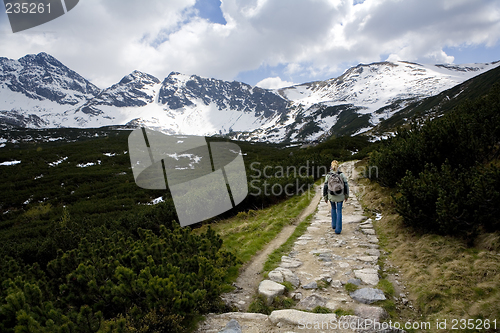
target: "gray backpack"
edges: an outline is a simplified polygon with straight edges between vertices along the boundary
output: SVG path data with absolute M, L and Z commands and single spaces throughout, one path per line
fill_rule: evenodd
M 334 172 L 329 173 L 330 176 L 328 180 L 328 190 L 331 195 L 340 195 L 344 193 L 344 182 L 341 176 L 341 174 L 340 170 L 338 173 L 332 173 Z

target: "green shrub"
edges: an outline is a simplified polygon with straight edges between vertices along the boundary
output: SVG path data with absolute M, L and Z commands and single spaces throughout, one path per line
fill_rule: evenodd
M 446 161 L 439 169 L 434 166 L 427 166 L 426 170 L 416 177 L 410 172 L 402 179 L 398 187 L 400 195 L 395 197 L 396 207 L 397 212 L 402 215 L 406 224 L 424 232 L 430 232 L 445 235 L 457 235 L 472 240 L 481 226 L 490 231 L 498 230 L 500 209 L 497 204 L 500 197 L 500 171 L 493 167 L 481 170 L 471 169 L 453 169 Z
M 161 225 L 159 235 L 154 234 L 151 230 L 138 229 L 138 239 L 118 233 L 95 242 L 83 238 L 78 247 L 66 252 L 60 250 L 57 258 L 48 263 L 48 273 L 33 269 L 15 278 L 7 278 L 4 283 L 7 290 L 0 301 L 0 324 L 3 332 L 25 331 L 30 326 L 38 332 L 61 332 L 67 329 L 76 332 L 94 332 L 103 327 L 105 319 L 109 322 L 121 314 L 127 314 L 125 322 L 137 332 L 143 332 L 142 328 L 148 322 L 159 330 L 176 331 L 178 324 L 186 315 L 219 310 L 222 306 L 219 299 L 227 270 L 235 264 L 235 256 L 221 250 L 222 241 L 211 229 L 199 236 L 192 233 L 189 228 L 175 226 L 172 230 Z
M 424 232 L 455 235 L 473 240 L 479 228 L 484 228 L 489 231 L 500 230 L 500 209 L 497 204 L 500 198 L 500 171 L 494 165 L 498 159 L 500 138 L 500 84 L 496 84 L 485 97 L 463 103 L 451 112 L 440 118 L 426 121 L 422 124 L 415 122 L 407 129 L 400 130 L 395 137 L 389 140 L 377 151 L 372 154 L 370 164 L 377 167 L 378 174 L 371 174 L 372 178 L 379 177 L 378 181 L 383 185 L 398 188 L 398 194 L 394 196 L 398 213 L 402 215 L 406 224 Z

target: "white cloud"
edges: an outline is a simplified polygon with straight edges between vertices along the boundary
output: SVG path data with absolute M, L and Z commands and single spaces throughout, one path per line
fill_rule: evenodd
M 303 82 L 326 78 L 344 69 L 347 64 L 398 59 L 422 62 L 453 62 L 453 56 L 445 53 L 444 48 L 481 45 L 496 46 L 500 38 L 500 3 L 495 0 L 367 0 L 362 2 L 349 0 L 251 0 L 247 1 L 223 0 L 221 9 L 227 24 L 223 25 L 198 18 L 194 9 L 195 0 L 151 0 L 144 2 L 124 0 L 83 0 L 69 13 L 42 26 L 12 35 L 5 19 L 0 21 L 0 44 L 1 56 L 17 58 L 29 53 L 47 52 L 101 87 L 109 86 L 136 69 L 155 75 L 161 80 L 172 71 L 231 80 L 241 73 L 266 67 L 281 68 L 281 72 L 262 75 L 259 84 L 280 84 L 275 78 L 262 79 L 269 76 L 286 77 L 290 80 Z
M 263 88 L 270 89 L 277 89 L 294 85 L 295 83 L 287 81 L 282 80 L 280 77 L 270 77 L 262 80 L 257 83 L 256 86 Z

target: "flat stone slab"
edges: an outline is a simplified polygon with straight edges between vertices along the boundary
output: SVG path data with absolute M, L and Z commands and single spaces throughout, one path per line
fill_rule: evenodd
M 375 256 L 379 257 L 380 255 L 380 251 L 376 249 L 367 249 L 366 248 L 365 253 L 371 256 Z
M 377 237 L 375 236 L 368 236 L 368 241 L 371 243 L 378 243 L 379 241 Z
M 333 322 L 337 321 L 337 315 L 332 313 L 330 314 L 319 314 L 307 312 L 302 311 L 293 309 L 285 309 L 283 310 L 276 310 L 272 312 L 269 316 L 269 320 L 275 325 L 279 323 L 291 325 L 298 327 L 299 324 L 310 323 L 319 322 L 317 323 L 326 322 Z
M 300 241 L 296 241 L 295 244 L 298 245 L 304 245 L 308 244 L 308 241 L 306 240 L 298 240 Z
M 321 248 L 319 249 L 313 250 L 308 253 L 314 254 L 331 253 L 332 251 L 331 249 L 325 248 Z
M 365 262 L 375 262 L 379 259 L 378 258 L 377 256 L 362 256 L 358 257 L 358 260 Z
M 268 273 L 268 278 L 273 281 L 280 283 L 285 281 L 290 282 L 296 289 L 300 284 L 300 280 L 297 275 L 294 274 L 291 270 L 286 268 L 279 267 Z
M 351 298 L 361 303 L 368 304 L 370 304 L 379 301 L 386 300 L 384 293 L 380 289 L 368 288 L 362 288 L 350 293 Z
M 373 228 L 373 224 L 369 223 L 365 224 L 360 224 L 360 228 L 365 229 Z
M 259 285 L 258 289 L 258 293 L 266 298 L 266 303 L 268 306 L 271 305 L 275 297 L 279 296 L 284 294 L 285 290 L 285 286 L 276 282 L 269 280 L 263 280 Z
M 345 262 L 339 262 L 338 266 L 342 268 L 346 268 L 350 267 L 350 264 Z
M 272 324 L 276 325 L 279 323 L 287 325 L 291 325 L 295 327 L 303 327 L 306 322 L 309 327 L 307 331 L 311 329 L 319 332 L 326 327 L 325 325 L 330 325 L 330 323 L 343 324 L 347 327 L 351 326 L 356 327 L 355 325 L 363 320 L 363 319 L 357 316 L 343 316 L 339 318 L 336 314 L 332 313 L 328 314 L 319 314 L 291 309 L 286 309 L 282 310 L 275 310 L 268 316 Z
M 318 306 L 322 306 L 323 307 L 327 304 L 328 300 L 325 298 L 318 295 L 313 294 L 303 299 L 297 304 L 297 308 L 311 311 L 312 310 L 316 307 Z
M 313 238 L 313 237 L 306 235 L 304 235 L 297 238 L 299 240 L 312 240 Z
M 378 249 L 379 247 L 379 245 L 378 244 L 370 243 L 360 243 L 359 242 L 358 247 L 363 248 L 374 249 Z
M 318 256 L 318 260 L 321 261 L 329 262 L 332 261 L 332 254 L 330 253 L 320 253 Z
M 352 223 L 359 223 L 365 220 L 366 220 L 367 217 L 362 215 L 343 215 L 342 219 L 342 223 L 347 223 L 345 224 Z
M 296 268 L 302 265 L 302 263 L 300 260 L 286 256 L 282 256 L 280 266 L 284 268 Z
M 382 322 L 385 318 L 389 317 L 387 313 L 383 308 L 375 306 L 372 306 L 364 304 L 359 304 L 354 308 L 355 315 L 365 319 L 370 319 L 373 321 Z
M 354 274 L 356 278 L 360 279 L 363 283 L 371 285 L 377 285 L 379 281 L 378 273 L 375 269 L 371 269 L 367 268 L 368 269 L 354 270 Z
M 368 235 L 374 235 L 376 234 L 374 229 L 361 229 L 362 232 Z

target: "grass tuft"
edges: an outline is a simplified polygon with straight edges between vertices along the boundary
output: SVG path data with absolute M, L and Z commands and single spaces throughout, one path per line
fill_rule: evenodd
M 346 316 L 353 315 L 355 314 L 353 310 L 351 309 L 347 309 L 347 310 L 340 308 L 339 308 L 334 311 L 334 312 L 337 316 L 341 317 L 342 316 Z
M 325 307 L 320 306 L 316 306 L 312 311 L 314 313 L 325 314 L 332 313 L 332 310 L 329 309 Z
M 356 291 L 358 288 L 358 286 L 354 284 L 350 283 L 346 283 L 348 284 L 345 284 L 344 289 L 345 287 L 346 291 L 350 293 Z
M 280 284 L 284 285 L 287 291 L 288 292 L 293 291 L 295 289 L 291 282 L 287 281 L 285 281 Z
M 392 283 L 385 279 L 380 279 L 379 282 L 376 287 L 381 290 L 386 294 L 392 296 L 396 295 L 395 294 L 395 290 L 392 284 Z

